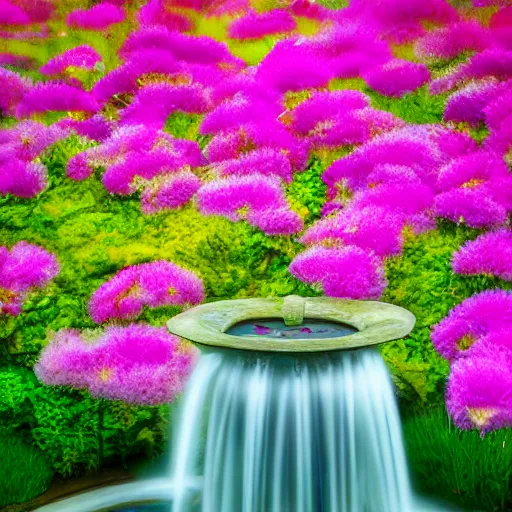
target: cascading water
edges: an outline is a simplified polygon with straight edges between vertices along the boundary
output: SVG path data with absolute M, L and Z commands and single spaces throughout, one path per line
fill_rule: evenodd
M 366 349 L 305 355 L 250 352 L 226 349 L 204 352 L 186 390 L 173 446 L 174 460 L 169 472 L 175 491 L 171 512 L 410 512 L 415 510 L 402 440 L 400 422 L 390 379 L 382 357 L 373 349 Z M 203 482 L 198 493 L 197 481 Z

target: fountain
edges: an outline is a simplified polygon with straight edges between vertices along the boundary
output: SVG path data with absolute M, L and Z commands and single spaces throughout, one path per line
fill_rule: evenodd
M 175 427 L 171 464 L 165 477 L 102 489 L 80 496 L 65 501 L 41 508 L 38 512 L 84 512 L 121 510 L 119 505 L 168 500 L 173 512 L 416 512 L 423 509 L 415 499 L 411 489 L 401 434 L 400 422 L 391 382 L 383 360 L 372 346 L 408 335 L 414 325 L 414 315 L 401 308 L 380 302 L 339 300 L 322 297 L 305 299 L 292 296 L 284 298 L 234 300 L 203 304 L 173 318 L 167 323 L 170 331 L 201 346 L 202 355 L 189 381 L 180 409 L 179 423 Z

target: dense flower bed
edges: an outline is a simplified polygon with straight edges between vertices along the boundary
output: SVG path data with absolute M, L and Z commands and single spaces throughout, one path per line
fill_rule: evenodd
M 166 319 L 181 309 L 208 299 L 296 293 L 359 299 L 384 299 L 411 308 L 419 322 L 411 337 L 382 349 L 405 399 L 433 403 L 442 397 L 448 365 L 435 351 L 452 363 L 446 401 L 457 426 L 485 431 L 512 425 L 510 389 L 512 370 L 511 319 L 504 311 L 512 278 L 510 219 L 512 208 L 512 13 L 498 1 L 455 7 L 445 0 L 353 0 L 344 9 L 332 10 L 307 0 L 280 2 L 165 0 L 98 2 L 0 0 L 0 79 L 3 85 L 0 97 L 0 333 L 6 365 L 0 372 L 23 371 L 30 382 L 33 364 L 41 382 L 89 390 L 94 397 L 154 405 L 168 402 L 180 391 L 194 359 L 193 350 L 161 329 Z

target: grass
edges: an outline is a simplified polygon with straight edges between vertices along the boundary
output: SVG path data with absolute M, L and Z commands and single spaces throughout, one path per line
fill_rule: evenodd
M 0 445 L 0 494 L 0 507 L 12 504 L 26 502 L 40 495 L 50 486 L 53 476 L 53 472 L 48 461 L 42 451 L 32 446 L 25 444 L 17 438 L 5 437 Z
M 512 429 L 499 430 L 481 437 L 478 431 L 461 431 L 453 425 L 444 409 L 440 408 L 424 413 L 406 417 L 403 424 L 406 445 L 410 466 L 415 477 L 420 491 L 438 496 L 468 508 L 495 512 L 512 510 Z

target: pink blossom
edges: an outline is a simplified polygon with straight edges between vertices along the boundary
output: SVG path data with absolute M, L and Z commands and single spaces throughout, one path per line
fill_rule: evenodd
M 38 84 L 29 90 L 23 97 L 16 109 L 16 117 L 19 119 L 24 117 L 28 117 L 36 113 L 40 113 L 50 111 L 58 111 L 79 112 L 94 113 L 99 109 L 99 105 L 90 93 L 81 89 L 64 84 L 47 82 Z
M 101 31 L 107 29 L 113 25 L 124 21 L 126 16 L 124 11 L 122 8 L 107 2 L 103 2 L 95 5 L 87 10 L 78 9 L 69 14 L 66 21 L 68 26 L 76 28 Z
M 465 300 L 450 311 L 448 316 L 432 328 L 431 338 L 435 348 L 442 357 L 452 361 L 464 354 L 467 349 L 484 336 L 494 331 L 512 326 L 512 293 L 501 290 L 488 290 L 475 295 Z
M 142 26 L 149 25 L 161 25 L 172 31 L 186 32 L 192 30 L 193 25 L 190 19 L 184 15 L 175 12 L 171 12 L 166 9 L 162 0 L 149 0 L 146 4 L 142 6 L 138 13 L 138 18 L 139 22 Z
M 85 69 L 90 71 L 94 69 L 95 65 L 102 60 L 102 58 L 95 49 L 87 45 L 81 45 L 66 51 L 50 59 L 45 65 L 40 68 L 40 72 L 45 75 L 55 75 L 63 73 L 70 67 Z
M 175 174 L 166 174 L 158 176 L 146 184 L 141 196 L 141 209 L 144 214 L 152 214 L 164 210 L 169 210 L 178 208 L 188 203 L 201 186 L 201 180 L 191 172 L 187 171 L 183 171 Z
M 103 141 L 109 138 L 112 133 L 113 128 L 113 124 L 100 114 L 97 114 L 90 118 L 82 121 L 80 121 L 70 118 L 64 118 L 56 123 L 57 126 L 65 130 L 70 130 L 84 137 L 86 137 L 92 140 Z
M 482 274 L 495 276 L 508 281 L 512 281 L 512 233 L 507 229 L 503 229 L 498 231 L 486 233 L 471 241 L 467 242 L 453 255 L 452 264 L 453 271 L 458 274 L 473 275 Z
M 88 389 L 91 395 L 113 400 L 123 400 L 129 403 L 151 405 L 172 401 L 183 389 L 185 379 L 190 372 L 196 355 L 190 348 L 184 350 L 181 346 L 178 338 L 168 333 L 166 329 L 142 324 L 134 324 L 126 327 L 108 327 L 91 342 L 87 341 L 87 336 L 71 329 L 65 329 L 57 333 L 41 353 L 40 358 L 34 369 L 39 379 L 47 385 L 67 385 L 78 388 Z
M 189 113 L 205 113 L 210 107 L 209 99 L 202 87 L 198 85 L 175 86 L 169 84 L 163 83 L 144 86 L 136 95 L 132 103 L 123 110 L 121 124 L 140 124 L 151 125 L 161 129 L 164 127 L 167 117 L 171 114 L 178 111 Z
M 251 210 L 247 215 L 247 222 L 252 225 L 262 230 L 265 234 L 270 236 L 291 235 L 301 231 L 304 227 L 302 218 L 295 212 L 286 207 L 274 209 L 269 209 L 262 211 Z
M 30 18 L 26 12 L 20 7 L 12 3 L 8 0 L 0 0 L 0 25 L 29 25 L 31 22 Z
M 492 41 L 491 36 L 491 32 L 476 21 L 472 20 L 462 21 L 429 32 L 415 43 L 415 54 L 420 58 L 435 58 L 452 59 L 456 57 L 461 53 L 467 51 L 482 51 L 491 45 Z
M 274 175 L 279 177 L 289 184 L 292 180 L 292 168 L 289 160 L 281 151 L 271 148 L 261 148 L 242 155 L 238 158 L 223 161 L 213 166 L 214 171 L 222 176 L 237 175 L 235 176 L 249 175 L 255 173 L 270 176 Z
M 510 391 L 512 387 L 512 355 L 499 357 L 490 355 L 486 357 L 464 358 L 456 361 L 452 367 L 447 390 L 447 408 L 455 423 L 459 428 L 466 429 L 478 428 L 482 433 L 501 428 L 508 428 L 512 426 L 512 399 Z
M 362 75 L 363 78 L 371 88 L 386 96 L 400 97 L 419 88 L 430 79 L 430 74 L 427 67 L 423 64 L 414 63 L 398 59 L 394 59 L 383 64 L 379 67 L 365 71 Z
M 46 188 L 47 184 L 47 170 L 45 166 L 39 163 L 33 162 L 28 162 L 14 158 L 10 158 L 6 161 L 0 162 L 0 195 L 11 194 L 18 197 L 29 198 L 36 196 Z
M 0 53 L 0 66 L 10 66 L 24 69 L 28 69 L 32 66 L 33 62 L 31 58 L 26 56 L 10 53 Z
M 244 16 L 234 20 L 229 27 L 228 34 L 230 38 L 242 40 L 253 39 L 258 39 L 268 35 L 292 32 L 296 29 L 297 25 L 294 19 L 288 11 L 284 9 L 275 9 L 259 14 L 253 11 L 247 12 Z
M 284 192 L 279 181 L 273 178 L 260 175 L 233 177 L 211 181 L 203 185 L 197 195 L 198 208 L 203 215 L 221 215 L 233 221 L 241 220 L 244 216 L 244 209 L 256 212 L 286 207 L 287 203 Z
M 485 122 L 489 129 L 494 130 L 500 130 L 505 119 L 512 114 L 512 90 L 504 90 L 499 94 L 498 94 L 488 102 L 483 110 L 485 118 Z M 511 86 L 511 82 L 507 82 L 504 84 Z
M 369 102 L 369 98 L 359 91 L 345 90 L 340 91 L 328 92 L 318 92 L 313 94 L 311 98 L 298 105 L 292 112 L 292 116 L 293 120 L 291 126 L 293 130 L 303 135 L 307 135 L 318 123 L 341 116 L 349 111 L 356 109 L 362 109 L 368 106 Z
M 0 96 L 0 113 L 4 115 L 13 115 L 17 106 L 31 85 L 30 81 L 21 77 L 16 73 L 0 67 L 0 81 L 2 84 L 2 93 Z
M 331 15 L 331 11 L 323 6 L 316 3 L 313 3 L 308 0 L 293 0 L 289 8 L 291 12 L 294 16 L 303 17 L 311 19 L 315 19 L 321 21 L 328 19 Z
M 318 246 L 307 249 L 296 257 L 290 265 L 289 270 L 293 276 L 306 283 L 313 286 L 320 286 L 327 296 L 352 299 L 379 299 L 386 285 L 383 268 L 380 260 L 369 252 L 354 246 L 348 246 L 341 248 L 330 248 Z
M 173 305 L 181 305 L 196 304 L 204 300 L 203 282 L 193 273 L 165 260 L 152 262 L 126 267 L 95 291 L 90 300 L 88 306 L 89 313 L 94 322 L 101 323 L 114 318 L 125 319 L 133 319 L 141 314 L 144 306 L 152 308 Z
M 300 240 L 304 245 L 323 244 L 328 246 L 335 245 L 345 246 L 350 245 L 357 246 L 365 250 L 373 251 L 376 255 L 383 257 L 395 255 L 401 253 L 403 241 L 402 232 L 406 224 L 406 217 L 383 208 L 371 207 L 356 210 L 349 207 L 334 215 L 320 220 L 307 230 Z

